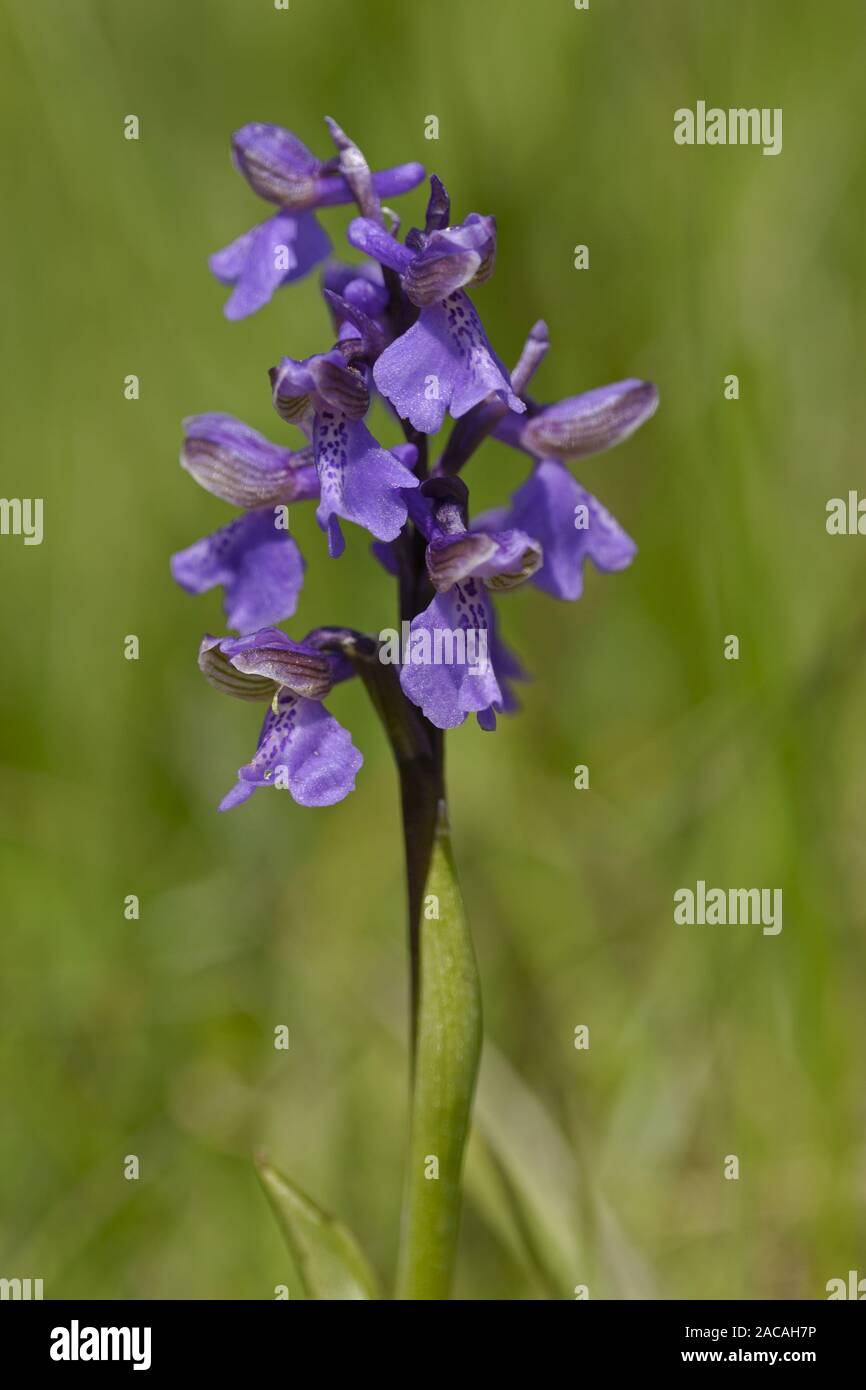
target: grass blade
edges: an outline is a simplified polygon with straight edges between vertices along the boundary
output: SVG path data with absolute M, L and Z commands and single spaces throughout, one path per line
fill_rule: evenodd
M 317 1204 L 269 1164 L 261 1160 L 256 1163 L 260 1179 L 299 1272 L 305 1293 L 308 1299 L 339 1301 L 379 1299 L 380 1295 L 375 1277 L 356 1239 L 344 1225 L 320 1209 Z

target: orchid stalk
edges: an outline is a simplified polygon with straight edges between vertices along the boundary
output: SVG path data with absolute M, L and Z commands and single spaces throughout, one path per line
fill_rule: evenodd
M 609 572 L 629 565 L 636 546 L 611 515 L 572 477 L 568 462 L 610 448 L 638 429 L 658 405 L 655 386 L 632 378 L 543 406 L 527 390 L 549 347 L 545 323 L 535 323 L 511 373 L 495 354 L 468 291 L 494 274 L 497 232 L 494 217 L 472 213 L 454 223 L 447 189 L 435 174 L 430 179 L 424 225 L 399 236 L 399 219 L 382 201 L 410 192 L 426 175 L 416 162 L 373 173 L 360 149 L 335 122 L 327 122 L 337 154 L 320 161 L 289 131 L 267 124 L 246 125 L 232 137 L 233 161 L 254 192 L 277 208 L 271 216 L 210 258 L 211 271 L 232 290 L 224 314 L 234 320 L 260 310 L 282 288 L 321 266 L 322 293 L 332 325 L 321 352 L 302 360 L 285 355 L 269 372 L 275 414 L 297 434 L 292 443 L 274 443 L 231 415 L 209 412 L 185 420 L 181 463 L 199 484 L 239 510 L 240 515 L 171 559 L 175 581 L 192 594 L 221 586 L 229 636 L 206 635 L 199 646 L 199 669 L 218 691 L 265 707 L 256 750 L 220 803 L 221 811 L 237 807 L 265 787 L 286 790 L 300 806 L 328 807 L 353 792 L 363 756 L 324 703 L 336 683 L 360 678 L 387 733 L 399 776 L 408 896 L 411 1105 L 396 1298 L 448 1299 L 457 1255 L 463 1162 L 481 1047 L 481 991 L 449 838 L 445 782 L 445 734 L 474 714 L 482 731 L 495 731 L 498 716 L 518 708 L 512 684 L 526 676 L 501 636 L 494 601 L 526 582 L 559 599 L 578 599 L 586 560 Z M 295 619 L 304 583 L 304 560 L 287 524 L 289 506 L 312 502 L 331 557 L 343 555 L 346 523 L 369 533 L 373 557 L 395 581 L 399 629 L 367 634 L 329 623 L 291 637 L 279 624 Z M 258 1168 L 310 1298 L 372 1298 L 379 1286 L 353 1236 L 264 1160 Z M 503 509 L 473 518 L 464 470 L 490 434 L 527 456 L 528 477 Z M 338 262 L 316 213 L 335 204 L 357 205 L 347 238 L 363 262 Z M 384 446 L 366 421 L 376 393 L 390 409 L 396 440 Z M 449 417 L 453 424 L 437 452 L 436 439 Z

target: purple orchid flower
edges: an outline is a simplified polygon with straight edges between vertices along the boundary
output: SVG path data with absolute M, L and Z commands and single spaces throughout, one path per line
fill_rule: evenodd
M 253 759 L 239 770 L 237 783 L 222 800 L 219 810 L 227 810 L 249 799 L 258 788 L 270 786 L 288 790 L 295 801 L 304 806 L 327 806 L 342 800 L 354 789 L 355 777 L 364 760 L 346 731 L 321 703 L 334 684 L 351 673 L 341 656 L 321 650 L 316 644 L 317 629 L 299 644 L 277 629 L 268 627 L 240 639 L 205 637 L 200 646 L 199 665 L 209 682 L 221 691 L 240 699 L 270 701 Z
M 209 261 L 210 269 L 220 282 L 235 287 L 223 311 L 233 321 L 251 314 L 268 302 L 278 287 L 302 278 L 329 255 L 331 242 L 312 209 L 353 201 L 353 192 L 344 174 L 332 171 L 333 164 L 319 161 L 293 133 L 273 124 L 251 123 L 236 131 L 232 139 L 232 161 L 258 195 L 279 207 L 279 211 L 214 254 Z M 395 197 L 414 188 L 425 176 L 422 165 L 412 162 L 372 174 L 372 186 L 378 196 Z
M 626 439 L 656 411 L 659 393 L 653 384 L 630 378 L 544 407 L 530 405 L 531 415 L 525 422 L 506 415 L 493 431 L 498 438 L 531 454 L 537 462 L 527 481 L 513 494 L 510 507 L 481 517 L 476 524 L 482 526 L 494 524 L 524 529 L 537 538 L 543 548 L 544 560 L 531 582 L 555 598 L 575 600 L 582 596 L 584 563 L 590 559 L 601 571 L 612 572 L 629 566 L 638 548 L 605 507 L 573 478 L 564 462 L 605 451 Z
M 398 239 L 399 221 L 379 200 L 414 188 L 424 173 L 414 162 L 373 174 L 362 153 L 334 121 L 327 121 L 338 155 L 321 162 L 290 132 L 273 125 L 245 125 L 233 138 L 233 161 L 257 194 L 277 207 L 274 216 L 214 257 L 214 270 L 236 287 L 226 312 L 239 316 L 261 305 L 281 282 L 298 278 L 327 256 L 331 245 L 314 215 L 318 209 L 354 200 L 359 208 L 347 237 L 368 259 L 357 267 L 328 260 L 321 287 L 331 317 L 336 346 L 303 359 L 284 357 L 270 372 L 273 406 L 307 437 L 300 450 L 279 448 L 239 421 L 221 414 L 188 419 L 181 463 L 209 491 L 244 510 L 244 516 L 173 557 L 173 573 L 193 593 L 222 583 L 229 622 L 242 639 L 207 639 L 200 658 L 211 679 L 243 697 L 272 699 L 258 753 L 224 804 L 235 804 L 271 778 L 277 756 L 320 738 L 342 758 L 323 797 L 355 774 L 340 731 L 320 705 L 323 692 L 358 667 L 376 687 L 369 665 L 384 644 L 341 629 L 317 629 L 300 645 L 270 626 L 295 612 L 305 568 L 299 550 L 279 524 L 289 502 L 317 498 L 317 519 L 334 557 L 345 549 L 341 521 L 351 520 L 373 536 L 373 551 L 399 583 L 403 648 L 398 650 L 399 680 L 379 691 L 392 714 L 395 683 L 407 709 L 437 731 L 455 726 L 474 712 L 483 728 L 494 728 L 498 712 L 516 708 L 512 684 L 526 675 L 499 635 L 493 596 L 527 581 L 562 599 L 580 597 L 586 560 L 610 572 L 630 564 L 636 545 L 602 505 L 573 478 L 566 464 L 617 445 L 649 418 L 659 400 L 655 386 L 633 378 L 543 406 L 526 394 L 529 382 L 550 347 L 545 323 L 535 323 L 511 376 L 493 351 L 466 290 L 490 278 L 496 258 L 496 220 L 474 213 L 452 224 L 449 195 L 436 175 L 431 178 L 424 227 Z M 468 522 L 468 493 L 458 473 L 490 433 L 530 455 L 533 470 L 506 506 Z M 402 422 L 406 443 L 385 449 L 365 423 L 374 385 Z M 427 436 L 439 431 L 447 412 L 457 421 L 431 475 Z M 306 771 L 292 787 L 300 800 L 320 793 L 304 791 Z M 304 686 L 312 668 L 323 688 Z
M 530 579 L 542 561 L 541 547 L 529 534 L 513 528 L 499 531 L 469 530 L 466 524 L 467 492 L 459 480 L 432 479 L 422 488 L 423 496 L 409 502 L 414 523 L 427 538 L 426 570 L 436 594 L 427 607 L 412 620 L 399 678 L 403 691 L 435 727 L 445 729 L 459 725 L 474 711 L 483 729 L 495 728 L 496 712 L 516 706 L 507 679 L 523 677 L 519 665 L 498 637 L 492 603 L 488 591 L 506 591 Z
M 512 495 L 511 507 L 481 516 L 475 525 L 482 526 L 494 524 L 525 530 L 535 537 L 543 551 L 543 562 L 530 581 L 555 599 L 578 600 L 583 593 L 583 570 L 586 560 L 591 560 L 601 571 L 612 572 L 628 567 L 638 548 L 605 507 L 575 480 L 565 465 L 556 460 L 542 459 L 536 465 L 526 482 Z
M 419 484 L 405 463 L 415 461 L 415 446 L 403 445 L 389 451 L 378 444 L 364 422 L 370 399 L 365 367 L 354 364 L 352 344 L 361 339 L 345 339 L 346 354 L 340 348 L 302 360 L 284 358 L 270 373 L 275 407 L 282 418 L 301 427 L 312 439 L 321 497 L 316 519 L 328 536 L 329 553 L 334 557 L 341 555 L 345 544 L 338 518 L 354 521 L 382 541 L 394 540 L 406 522 L 407 508 L 403 493 Z
M 318 496 L 318 479 L 310 447 L 296 452 L 273 444 L 239 420 L 226 414 L 208 413 L 184 420 L 185 438 L 180 457 L 182 466 L 207 490 L 235 506 L 248 508 L 247 514 L 171 557 L 173 579 L 189 593 L 199 594 L 219 585 L 224 586 L 224 608 L 229 626 L 244 634 L 294 615 L 303 581 L 304 563 L 299 548 L 286 529 L 288 503 Z
M 304 277 L 331 252 L 331 241 L 313 214 L 308 212 L 295 213 L 279 212 L 241 235 L 225 247 L 210 256 L 208 263 L 213 274 L 222 284 L 234 287 L 223 308 L 224 316 L 233 322 L 252 315 L 269 302 L 278 288 Z
M 414 229 L 402 245 L 376 221 L 361 216 L 351 223 L 348 234 L 351 243 L 400 276 L 401 285 L 410 303 L 421 310 L 415 323 L 380 354 L 373 372 L 376 387 L 391 403 L 398 415 L 419 431 L 431 435 L 441 428 L 446 410 L 457 420 L 492 393 L 501 397 L 514 412 L 524 412 L 525 405 L 513 391 L 507 371 L 489 343 L 479 317 L 463 286 L 484 282 L 493 272 L 496 246 L 495 219 L 473 213 L 462 224 L 446 225 L 451 205 L 440 181 L 432 178 L 425 233 Z
M 253 510 L 172 557 L 172 574 L 176 582 L 190 594 L 201 594 L 220 584 L 224 589 L 224 606 L 228 626 L 243 634 L 270 622 L 279 621 L 294 614 L 303 580 L 304 563 L 294 539 L 276 530 L 274 510 L 267 508 Z
M 447 729 L 461 725 L 469 713 L 475 713 L 479 724 L 486 732 L 495 729 L 497 713 L 512 713 L 518 706 L 510 686 L 510 679 L 527 679 L 518 662 L 499 636 L 494 606 L 482 582 L 473 575 L 438 595 L 411 623 L 407 659 L 400 669 L 400 684 L 405 694 L 437 729 Z M 462 646 L 458 634 L 465 633 Z

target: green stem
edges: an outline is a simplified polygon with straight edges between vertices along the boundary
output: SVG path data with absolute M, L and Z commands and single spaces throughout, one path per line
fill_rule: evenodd
M 409 913 L 412 1086 L 409 1144 L 405 1182 L 396 1298 L 409 1300 L 448 1299 L 455 1264 L 459 1229 L 462 1169 L 481 1048 L 481 1003 L 477 967 L 451 853 L 444 789 L 444 738 L 404 696 L 395 667 L 380 662 L 376 642 L 359 634 L 343 632 L 334 635 L 330 643 L 348 655 L 364 682 L 391 744 L 400 777 Z
M 408 945 L 410 965 L 410 1029 L 411 1051 L 414 1059 L 417 1041 L 420 980 L 420 924 L 423 910 L 424 894 L 431 863 L 439 806 L 444 804 L 444 741 L 440 730 L 432 730 L 430 758 L 408 760 L 398 764 L 407 880 L 408 914 Z
M 404 846 L 407 875 L 410 975 L 410 1029 L 411 1051 L 414 1057 L 419 997 L 419 922 L 433 847 L 439 805 L 444 799 L 444 738 L 441 730 L 435 729 L 403 695 L 395 667 L 379 662 L 375 644 L 361 640 L 352 647 L 351 654 L 387 734 L 397 766 L 400 782 Z
M 453 863 L 444 801 L 440 803 L 418 923 L 420 975 L 410 1131 L 396 1297 L 405 1300 L 441 1300 L 449 1297 L 458 1244 L 462 1170 L 481 1048 L 481 998 L 476 963 Z

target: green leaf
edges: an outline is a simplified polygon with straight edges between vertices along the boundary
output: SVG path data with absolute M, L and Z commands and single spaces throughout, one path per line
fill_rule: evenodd
M 488 1041 L 478 1094 L 476 1128 L 467 1164 L 466 1181 L 468 1195 L 492 1229 L 548 1299 L 572 1299 L 575 1284 L 591 1284 L 594 1296 L 640 1299 L 658 1297 L 654 1273 L 626 1233 L 586 1159 L 565 1137 L 542 1103 L 501 1053 Z
M 410 1133 L 396 1296 L 402 1300 L 448 1299 L 456 1253 L 460 1218 L 462 1168 L 481 1047 L 481 1002 L 477 970 L 468 926 L 453 863 L 445 809 L 442 802 L 435 834 L 420 923 L 420 960 L 418 1014 Z
M 523 1269 L 529 1281 L 547 1299 L 561 1299 L 572 1268 L 580 1268 L 575 1261 L 570 1268 L 562 1256 L 561 1244 L 556 1232 L 546 1225 L 525 1184 L 516 1178 L 496 1147 L 477 1125 L 473 1130 L 467 1155 L 465 1185 L 467 1197 L 511 1256 Z
M 579 1226 L 581 1187 L 578 1159 L 540 1101 L 491 1042 L 487 1043 L 478 1094 L 475 1131 L 467 1165 L 466 1186 L 472 1202 L 547 1299 L 570 1298 L 574 1284 L 586 1281 L 586 1264 Z
M 356 1239 L 345 1226 L 327 1213 L 267 1162 L 259 1160 L 257 1166 L 260 1179 L 299 1272 L 306 1297 L 315 1300 L 374 1300 L 380 1297 L 375 1277 Z

